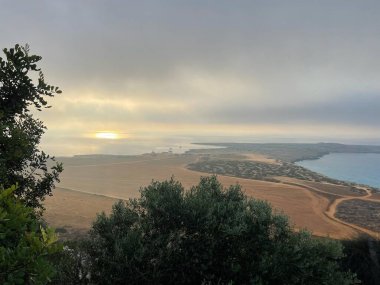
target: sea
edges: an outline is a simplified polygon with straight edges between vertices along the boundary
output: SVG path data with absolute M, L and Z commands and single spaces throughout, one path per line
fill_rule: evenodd
M 329 177 L 341 180 L 353 182 L 361 184 L 365 184 L 373 187 L 380 188 L 380 154 L 364 153 L 332 153 L 315 160 L 306 160 L 297 162 L 296 164 L 304 167 L 310 170 L 320 173 Z

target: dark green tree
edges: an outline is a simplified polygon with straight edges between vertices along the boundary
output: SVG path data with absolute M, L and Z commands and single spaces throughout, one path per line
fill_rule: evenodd
M 56 285 L 78 285 L 97 284 L 90 281 L 91 278 L 90 273 L 90 265 L 91 263 L 87 254 L 85 241 L 78 239 L 73 240 L 68 240 L 64 242 L 64 250 L 57 253 L 51 256 L 50 260 L 54 265 L 57 269 L 56 275 L 54 276 L 49 284 Z
M 362 284 L 369 285 L 376 285 L 380 284 L 380 270 L 378 260 L 380 257 L 380 240 L 374 240 L 370 236 L 363 235 L 356 238 L 342 241 L 344 248 L 345 257 L 343 261 L 343 266 L 347 268 L 356 273 L 358 277 L 362 282 Z
M 46 195 L 50 195 L 55 182 L 59 181 L 59 174 L 63 169 L 61 164 L 57 163 L 48 165 L 50 161 L 55 159 L 39 149 L 40 139 L 46 128 L 41 121 L 33 117 L 31 113 L 31 108 L 35 108 L 40 111 L 44 108 L 49 108 L 46 99 L 60 93 L 60 89 L 46 83 L 43 73 L 37 65 L 42 57 L 35 55 L 29 55 L 29 46 L 16 45 L 13 49 L 3 49 L 6 58 L 0 57 L 0 183 L 5 189 L 17 183 L 18 187 L 15 193 L 27 206 L 42 209 L 41 202 Z
M 97 284 L 274 284 L 326 284 L 352 284 L 356 282 L 354 275 L 341 269 L 339 263 L 343 256 L 341 243 L 335 241 L 316 239 L 307 231 L 295 232 L 286 216 L 273 212 L 268 202 L 247 198 L 237 184 L 225 190 L 215 177 L 201 178 L 199 185 L 187 191 L 177 181 L 154 182 L 149 186 L 141 190 L 141 198 L 115 204 L 109 217 L 104 214 L 98 216 L 91 231 L 87 249 L 91 266 L 91 281 Z
M 36 216 L 33 208 L 28 208 L 14 196 L 13 192 L 17 189 L 15 187 L 0 191 L 0 284 L 47 284 L 55 272 L 53 265 L 49 262 L 48 257 L 60 251 L 62 246 L 56 242 L 57 238 L 53 230 L 42 226 L 39 222 Z

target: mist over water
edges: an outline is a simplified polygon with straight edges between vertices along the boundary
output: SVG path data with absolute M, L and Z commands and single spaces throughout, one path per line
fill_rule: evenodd
M 96 154 L 117 155 L 139 155 L 153 152 L 158 153 L 169 152 L 177 154 L 181 154 L 193 149 L 200 149 L 221 148 L 216 146 L 193 144 L 191 140 L 172 139 L 126 140 L 87 140 L 84 144 L 83 141 L 76 144 L 74 140 L 71 144 L 67 144 L 62 147 L 53 146 L 53 147 L 46 146 L 42 149 L 46 150 L 56 156 L 63 156 L 86 155 Z
M 327 142 L 349 144 L 380 145 L 380 138 L 352 138 L 338 139 L 327 137 L 310 137 L 306 136 L 298 137 L 285 137 L 281 135 L 257 135 L 245 136 L 221 135 L 203 135 L 195 134 L 166 136 L 150 135 L 134 136 L 115 140 L 103 139 L 99 139 L 92 137 L 86 137 L 70 136 L 72 137 L 49 135 L 49 133 L 42 140 L 41 148 L 46 152 L 56 156 L 67 156 L 89 154 L 135 155 L 154 152 L 158 153 L 170 151 L 174 153 L 183 153 L 190 149 L 202 149 L 214 148 L 209 145 L 205 146 L 192 143 L 290 143 L 314 143 Z
M 322 158 L 315 160 L 306 160 L 297 162 L 297 164 L 316 172 L 323 174 L 332 178 L 348 181 L 364 184 L 375 187 L 380 188 L 380 154 L 373 154 L 369 153 L 363 154 L 353 153 L 333 153 L 322 157 Z

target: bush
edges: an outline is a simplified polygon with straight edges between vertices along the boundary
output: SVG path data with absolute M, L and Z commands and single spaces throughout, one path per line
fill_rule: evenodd
M 303 231 L 296 233 L 290 225 L 286 216 L 273 212 L 267 202 L 247 198 L 238 185 L 224 189 L 215 177 L 202 178 L 198 186 L 185 191 L 180 183 L 173 180 L 162 182 L 154 182 L 149 186 L 141 190 L 141 198 L 115 204 L 111 216 L 99 215 L 93 226 L 88 243 L 88 252 L 91 262 L 91 281 L 98 284 L 279 284 L 355 284 L 355 278 L 351 273 L 342 271 L 338 262 L 343 256 L 341 243 L 329 240 L 313 239 L 310 233 Z
M 54 274 L 55 271 L 52 265 L 48 260 L 49 256 L 59 251 L 62 247 L 56 243 L 57 239 L 53 230 L 49 228 L 44 228 L 38 221 L 35 215 L 33 208 L 26 207 L 14 197 L 13 193 L 17 187 L 13 187 L 6 190 L 0 191 L 0 284 L 47 284 L 50 279 Z
M 66 241 L 64 244 L 63 250 L 52 256 L 51 260 L 52 262 L 58 270 L 57 273 L 52 280 L 50 284 L 57 285 L 80 285 L 91 284 L 89 278 L 90 278 L 89 271 L 89 264 L 88 256 L 85 249 L 86 249 L 85 244 L 83 244 L 81 240 L 75 240 L 71 241 Z
M 373 285 L 380 284 L 380 273 L 379 269 L 378 260 L 372 260 L 374 259 L 378 259 L 380 255 L 378 251 L 380 250 L 380 240 L 372 240 L 372 238 L 364 235 L 356 239 L 343 241 L 344 249 L 345 256 L 342 262 L 344 268 L 348 268 L 352 271 L 355 272 L 362 282 L 367 285 Z M 375 251 L 373 256 L 371 257 L 370 250 Z M 370 246 L 371 242 L 373 248 L 371 249 Z

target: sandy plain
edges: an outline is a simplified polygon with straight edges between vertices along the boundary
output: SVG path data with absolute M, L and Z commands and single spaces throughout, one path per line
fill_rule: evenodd
M 76 157 L 65 160 L 64 171 L 58 188 L 54 190 L 54 195 L 46 199 L 45 204 L 46 208 L 45 219 L 52 226 L 60 229 L 62 238 L 72 237 L 85 232 L 89 229 L 98 212 L 110 212 L 113 203 L 120 199 L 134 198 L 139 197 L 139 188 L 150 184 L 152 180 L 165 180 L 173 177 L 181 182 L 184 187 L 188 188 L 198 183 L 200 177 L 208 174 L 187 170 L 186 165 L 199 160 L 199 155 L 195 154 L 178 155 L 166 153 L 130 157 L 112 158 L 100 156 L 91 160 L 87 157 Z M 320 236 L 329 236 L 333 238 L 350 238 L 355 236 L 361 231 L 326 214 L 331 204 L 331 197 L 323 193 L 332 187 L 321 186 L 321 192 L 313 191 L 310 185 L 304 185 L 298 181 L 285 181 L 277 183 L 218 175 L 219 179 L 225 187 L 236 183 L 240 184 L 247 195 L 259 199 L 267 200 L 275 209 L 288 215 L 296 229 L 305 228 Z M 331 194 L 344 193 L 346 189 L 340 189 Z M 248 157 L 262 161 L 264 157 Z M 318 190 L 318 183 L 311 186 Z

